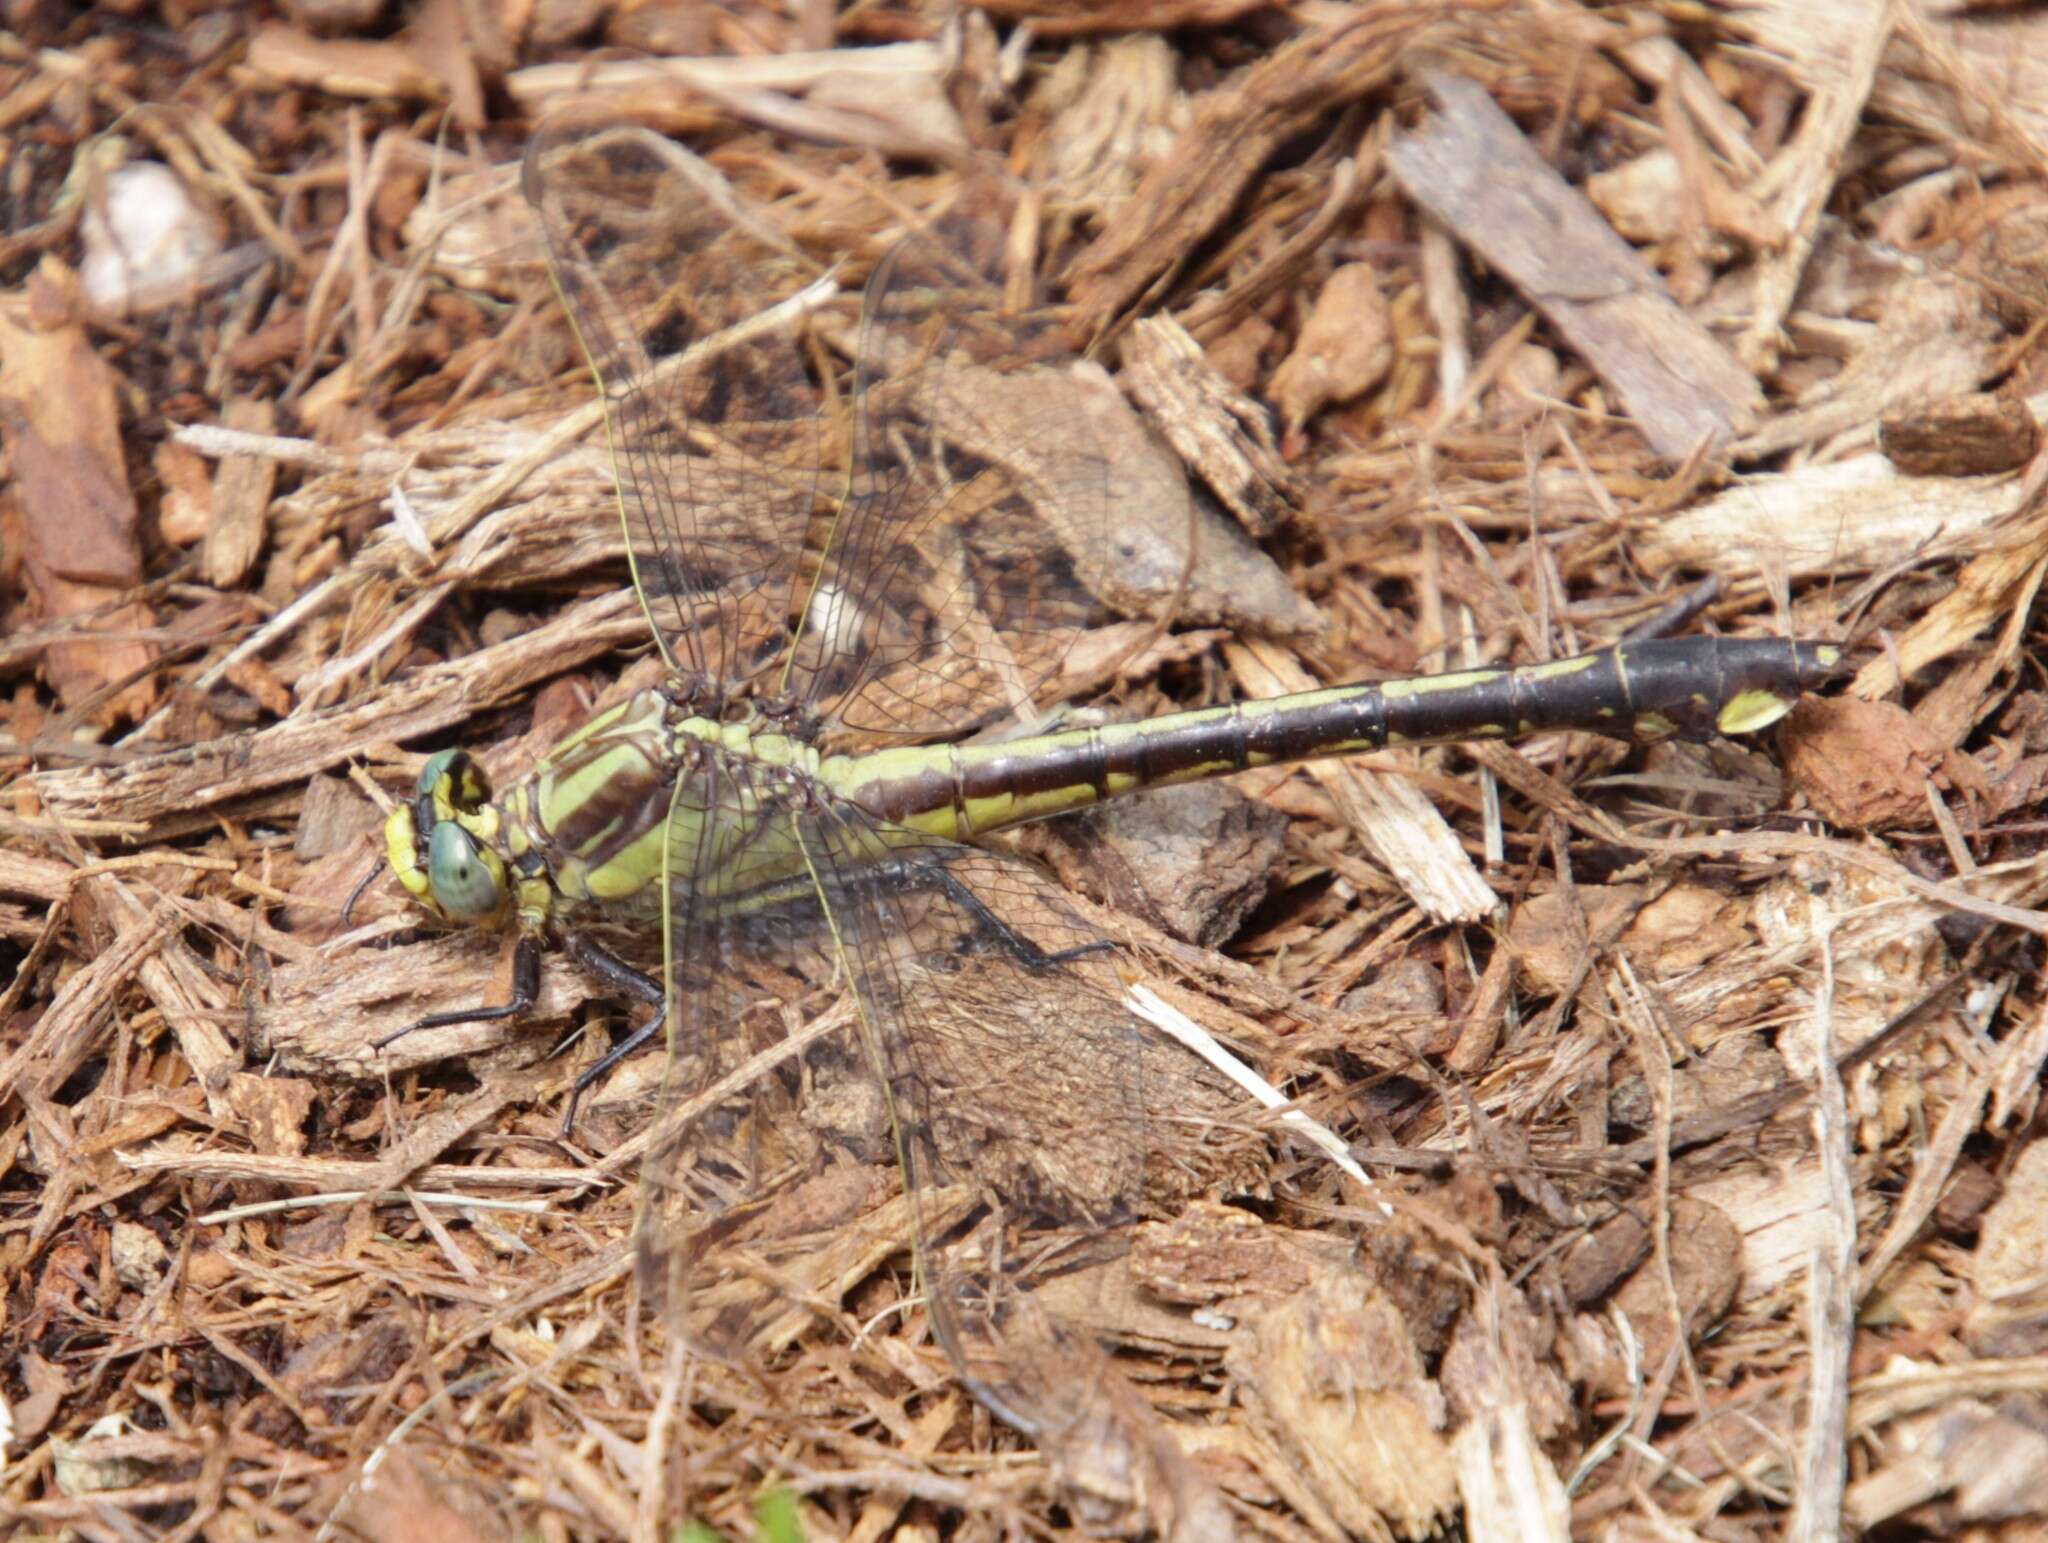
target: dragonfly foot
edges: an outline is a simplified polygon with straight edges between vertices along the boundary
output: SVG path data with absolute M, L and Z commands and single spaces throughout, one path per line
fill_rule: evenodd
M 419 1031 L 467 1023 L 499 1021 L 520 1016 L 532 1007 L 538 996 L 540 972 L 540 945 L 537 938 L 522 936 L 515 950 L 512 997 L 507 1003 L 430 1014 L 394 1032 L 372 1042 L 371 1048 L 379 1052 L 400 1039 Z
M 613 988 L 654 1008 L 653 1016 L 576 1077 L 570 1096 L 561 1131 L 565 1139 L 572 1133 L 582 1096 L 613 1068 L 665 1029 L 666 995 L 660 981 L 622 961 L 587 936 L 571 932 L 563 937 L 564 946 L 574 960 Z

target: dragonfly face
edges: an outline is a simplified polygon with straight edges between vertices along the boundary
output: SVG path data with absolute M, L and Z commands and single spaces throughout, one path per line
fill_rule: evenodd
M 474 762 L 461 750 L 446 750 L 433 755 L 422 770 L 412 803 L 395 808 L 385 824 L 387 857 L 405 889 L 427 909 L 441 919 L 474 924 L 489 923 L 504 910 L 510 893 L 504 863 L 494 848 L 501 822 L 498 810 L 489 801 L 489 786 Z

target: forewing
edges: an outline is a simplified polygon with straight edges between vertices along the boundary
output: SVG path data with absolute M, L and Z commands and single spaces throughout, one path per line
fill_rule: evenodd
M 1115 396 L 1098 371 L 1080 374 L 1046 309 L 1007 301 L 1008 282 L 1006 193 L 995 178 L 967 178 L 952 210 L 899 242 L 871 274 L 857 328 L 838 315 L 815 321 L 800 300 L 821 271 L 699 157 L 641 126 L 569 116 L 542 128 L 528 151 L 523 185 L 544 229 L 554 277 L 604 395 L 625 536 L 647 616 L 674 667 L 725 684 L 751 679 L 865 735 L 926 737 L 1025 713 L 1075 638 L 1101 621 L 1108 471 L 1095 421 Z M 822 411 L 847 354 L 855 358 L 841 411 Z
M 744 677 L 763 656 L 778 655 L 806 526 L 815 510 L 822 460 L 818 389 L 805 358 L 805 311 L 792 301 L 820 272 L 766 221 L 748 212 L 715 169 L 677 144 L 639 126 L 571 116 L 542 127 L 527 150 L 522 186 L 544 229 L 553 276 L 604 396 L 622 520 L 641 600 L 672 666 L 720 681 Z
M 814 552 L 789 688 L 832 720 L 869 735 L 924 737 L 1024 713 L 1077 637 L 1107 616 L 1097 596 L 1105 553 L 1108 471 L 1096 418 L 1114 389 L 1067 354 L 1050 311 L 1007 301 L 1005 210 L 1000 183 L 969 179 L 953 212 L 896 244 L 867 283 L 857 344 L 851 456 L 842 499 Z

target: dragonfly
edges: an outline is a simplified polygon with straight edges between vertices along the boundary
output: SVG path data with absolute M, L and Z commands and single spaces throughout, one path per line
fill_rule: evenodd
M 1064 1418 L 1060 1382 L 1029 1356 L 1031 1226 L 1086 1236 L 1134 1214 L 1145 1147 L 1117 1125 L 1161 1119 L 1108 941 L 994 833 L 1150 788 L 1381 747 L 1572 729 L 1641 740 L 1754 732 L 1839 670 L 1836 646 L 1767 637 L 1649 639 L 1549 662 L 1341 686 L 1130 721 L 1048 727 L 1032 714 L 1075 644 L 1112 619 L 1126 543 L 1113 514 L 1116 471 L 1101 393 L 1083 390 L 1054 308 L 1020 284 L 1004 185 L 971 180 L 871 266 L 857 314 L 790 303 L 830 270 L 700 158 L 644 126 L 571 122 L 538 131 L 521 182 L 544 235 L 552 277 L 601 396 L 625 552 L 663 678 L 593 718 L 500 792 L 462 750 L 436 752 L 385 830 L 388 862 L 419 907 L 442 920 L 516 935 L 509 1001 L 434 1015 L 406 1030 L 521 1016 L 536 1001 L 544 948 L 559 947 L 645 1014 L 578 1079 L 569 1105 L 645 1044 L 666 1048 L 638 1223 L 643 1282 L 691 1343 L 729 1349 L 750 1334 L 710 1267 L 719 1247 L 743 1246 L 763 1204 L 860 1132 L 901 1170 L 925 1319 L 964 1382 L 998 1414 L 1029 1434 Z M 769 1058 L 793 983 L 825 981 L 851 1006 L 838 1054 L 867 1100 L 837 1125 L 806 1115 L 807 1063 Z M 1056 1138 L 1035 1125 L 1068 1063 L 1086 1054 L 1101 1069 L 1102 1109 L 1070 1116 Z M 660 966 L 642 968 L 619 940 L 659 932 Z

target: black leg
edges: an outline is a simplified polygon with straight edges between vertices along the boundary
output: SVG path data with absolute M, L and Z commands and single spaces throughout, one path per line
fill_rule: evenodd
M 586 1090 L 602 1079 L 612 1068 L 664 1030 L 667 1001 L 663 983 L 620 960 L 589 938 L 576 932 L 563 935 L 564 946 L 574 959 L 612 988 L 653 1007 L 654 1015 L 579 1075 L 573 1087 L 563 1123 L 564 1138 L 572 1132 L 581 1098 Z
M 975 920 L 980 931 L 1002 947 L 1027 968 L 1042 970 L 1085 957 L 1114 950 L 1116 944 L 1105 938 L 1050 953 L 1013 929 L 942 863 L 925 870 L 931 877 L 930 881 Z
M 512 996 L 506 1004 L 431 1014 L 374 1042 L 371 1048 L 381 1050 L 399 1039 L 418 1031 L 465 1023 L 498 1021 L 522 1015 L 532 1007 L 538 996 L 541 952 L 539 938 L 522 934 L 516 946 L 514 958 Z
M 345 931 L 353 927 L 352 915 L 355 904 L 371 883 L 383 870 L 387 860 L 384 854 L 379 853 L 376 862 L 354 888 L 345 903 L 341 913 L 341 924 Z

